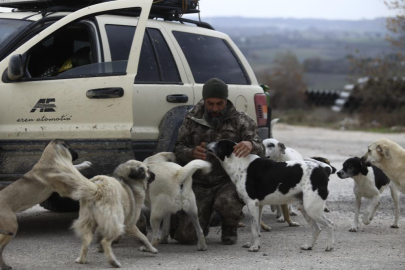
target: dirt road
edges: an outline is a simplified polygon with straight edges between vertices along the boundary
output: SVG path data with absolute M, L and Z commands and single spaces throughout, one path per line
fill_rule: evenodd
M 289 269 L 405 269 L 405 219 L 402 211 L 398 229 L 390 229 L 394 219 L 393 203 L 388 190 L 384 192 L 381 205 L 374 219 L 368 227 L 361 224 L 358 233 L 348 232 L 354 216 L 354 196 L 352 192 L 353 180 L 342 180 L 333 174 L 329 185 L 330 195 L 327 203 L 332 212 L 326 214 L 335 224 L 335 251 L 325 253 L 326 241 L 326 234 L 322 232 L 313 251 L 301 251 L 299 247 L 310 238 L 311 232 L 301 215 L 292 218 L 302 225 L 298 227 L 289 227 L 285 224 L 276 223 L 275 214 L 265 209 L 264 221 L 274 229 L 270 232 L 262 232 L 261 249 L 258 253 L 251 253 L 241 247 L 243 243 L 250 239 L 250 227 L 240 228 L 238 245 L 224 246 L 220 244 L 220 227 L 212 227 L 207 239 L 208 251 L 198 252 L 195 246 L 180 245 L 171 239 L 170 244 L 158 246 L 159 254 L 155 255 L 138 252 L 139 244 L 135 240 L 125 237 L 113 250 L 125 269 Z M 81 243 L 69 228 L 73 220 L 78 217 L 76 213 L 65 214 L 51 213 L 38 206 L 18 215 L 19 229 L 17 236 L 7 247 L 4 253 L 6 261 L 15 269 L 109 269 L 103 254 L 97 253 L 93 243 L 88 255 L 89 264 L 79 265 L 74 262 L 79 254 Z M 338 170 L 344 160 L 350 157 L 363 155 L 366 151 L 368 144 L 382 137 L 394 140 L 405 148 L 405 134 L 382 134 L 331 130 L 290 126 L 277 123 L 274 133 L 276 139 L 297 150 L 305 157 L 316 156 L 327 157 Z M 401 195 L 400 204 L 405 208 L 405 196 Z M 368 201 L 363 199 L 362 212 Z M 249 222 L 246 217 L 245 224 Z

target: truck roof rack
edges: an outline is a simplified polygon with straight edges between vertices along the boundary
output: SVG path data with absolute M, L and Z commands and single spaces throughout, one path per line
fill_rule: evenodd
M 18 10 L 40 12 L 44 14 L 57 11 L 67 11 L 71 12 L 87 6 L 104 2 L 115 1 L 113 0 L 0 0 L 0 7 L 16 8 Z M 180 17 L 184 14 L 199 13 L 198 4 L 199 0 L 154 0 L 151 11 L 154 17 L 163 18 L 170 16 Z

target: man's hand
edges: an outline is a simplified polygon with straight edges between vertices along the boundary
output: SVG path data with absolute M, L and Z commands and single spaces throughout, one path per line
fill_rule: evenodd
M 241 141 L 241 142 L 234 146 L 234 150 L 233 152 L 236 156 L 240 158 L 241 157 L 245 157 L 249 155 L 253 148 L 253 144 L 249 141 Z
M 206 143 L 204 142 L 203 141 L 200 145 L 194 148 L 192 154 L 194 159 L 197 159 L 206 160 Z

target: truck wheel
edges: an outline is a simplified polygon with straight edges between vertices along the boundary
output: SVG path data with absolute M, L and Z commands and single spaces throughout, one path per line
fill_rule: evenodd
M 69 198 L 61 197 L 57 193 L 53 193 L 48 199 L 41 203 L 39 205 L 46 209 L 53 212 L 75 212 L 79 211 L 79 202 L 73 200 Z

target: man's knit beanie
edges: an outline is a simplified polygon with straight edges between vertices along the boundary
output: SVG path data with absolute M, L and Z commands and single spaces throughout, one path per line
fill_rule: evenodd
M 226 83 L 225 83 L 221 80 L 217 78 L 213 78 L 211 79 L 210 79 L 204 84 L 202 94 L 204 100 L 208 98 L 218 98 L 225 99 L 225 101 L 228 97 L 228 87 Z

